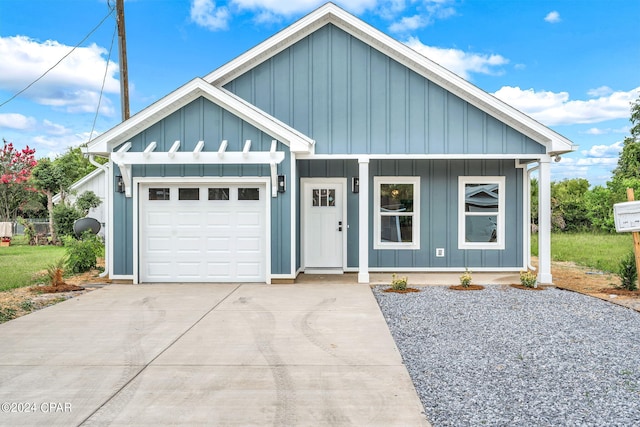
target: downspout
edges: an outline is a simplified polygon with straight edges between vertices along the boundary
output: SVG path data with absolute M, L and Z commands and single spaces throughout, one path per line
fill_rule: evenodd
M 531 225 L 531 173 L 539 169 L 539 163 L 538 166 L 532 167 L 534 168 L 527 169 L 527 197 L 529 201 L 527 205 L 527 216 L 529 223 L 527 235 L 527 265 L 528 269 L 532 271 L 536 271 L 536 269 L 531 263 L 531 234 L 532 236 Z
M 90 154 L 88 158 L 90 163 L 103 171 L 105 175 L 105 212 L 107 216 L 109 212 L 109 201 L 110 197 L 109 188 L 109 170 L 108 166 L 96 162 L 93 154 Z M 108 220 L 105 220 L 104 225 L 105 223 L 105 270 L 98 276 L 101 278 L 107 277 L 109 273 L 109 252 L 106 246 L 108 239 Z

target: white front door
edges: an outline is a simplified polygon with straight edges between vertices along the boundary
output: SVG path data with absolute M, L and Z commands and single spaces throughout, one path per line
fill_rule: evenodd
M 345 205 L 343 198 L 346 180 L 325 178 L 319 179 L 310 179 L 302 179 L 302 193 L 301 202 L 303 206 L 303 253 L 305 270 L 325 269 L 330 270 L 338 270 L 342 273 L 343 265 L 344 244 L 347 228 L 344 209 Z

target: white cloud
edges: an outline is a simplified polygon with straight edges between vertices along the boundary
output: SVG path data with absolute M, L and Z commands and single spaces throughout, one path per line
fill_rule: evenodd
M 607 96 L 615 92 L 614 91 L 614 90 L 607 86 L 603 86 L 593 89 L 591 89 L 586 93 L 590 96 L 594 97 L 598 97 Z
M 589 167 L 582 165 L 577 165 L 577 162 L 573 158 L 562 156 L 560 162 L 552 162 L 551 164 L 552 180 L 557 181 L 568 178 L 585 177 L 589 171 Z
M 628 133 L 631 127 L 627 126 L 623 126 L 623 127 L 615 129 L 611 128 L 599 128 L 595 127 L 591 128 L 584 132 L 583 133 L 591 135 L 603 135 L 613 133 Z
M 551 11 L 545 16 L 544 20 L 549 23 L 559 23 L 561 20 L 559 12 L 555 11 Z
M 584 132 L 585 134 L 596 135 L 603 135 L 609 133 L 609 130 L 607 129 L 594 128 L 596 127 L 592 128 L 591 128 Z
M 500 67 L 510 62 L 501 55 L 493 54 L 489 54 L 468 53 L 458 49 L 451 49 L 441 48 L 424 45 L 416 38 L 411 37 L 405 44 L 433 61 L 464 78 L 469 79 L 471 73 L 492 74 L 501 74 Z
M 34 137 L 33 140 L 42 150 L 42 147 L 46 147 L 52 150 L 56 154 L 60 154 L 65 151 L 69 147 L 76 147 L 87 142 L 89 139 L 89 132 L 77 133 L 67 132 L 66 134 L 56 135 L 39 135 Z
M 614 158 L 606 157 L 608 158 L 586 158 L 580 159 L 575 163 L 579 166 L 591 166 L 598 165 L 609 166 L 613 166 L 617 165 L 618 159 Z
M 108 64 L 103 56 L 108 51 L 92 43 L 89 47 L 79 47 L 20 96 L 32 99 L 41 104 L 55 106 L 70 112 L 84 112 L 95 111 L 106 68 L 107 72 L 104 89 L 108 93 L 119 93 L 119 83 L 115 76 L 118 72 L 118 65 L 110 60 Z M 51 40 L 42 42 L 23 36 L 0 37 L 0 89 L 16 93 L 32 83 L 71 51 L 72 47 Z M 100 111 L 106 114 L 112 114 L 114 109 L 108 107 L 109 102 L 103 97 L 106 106 Z
M 216 8 L 216 3 L 212 0 L 193 0 L 191 5 L 190 14 L 191 20 L 197 24 L 212 31 L 228 29 L 227 28 L 230 17 L 229 8 L 221 6 Z
M 33 117 L 28 117 L 21 114 L 13 113 L 6 114 L 0 114 L 0 127 L 1 127 L 19 130 L 29 130 L 37 125 L 37 120 Z
M 627 91 L 616 91 L 607 96 L 585 100 L 570 100 L 569 92 L 561 92 L 541 91 L 537 92 L 533 89 L 524 90 L 518 87 L 505 86 L 494 93 L 496 97 L 547 125 L 583 124 L 600 122 L 615 119 L 628 118 L 630 113 L 630 103 L 640 95 L 640 87 Z
M 411 16 L 404 16 L 389 26 L 389 31 L 393 33 L 408 33 L 431 25 L 438 19 L 446 19 L 456 14 L 456 10 L 450 6 L 451 0 L 433 0 L 426 1 L 419 5 L 416 9 L 418 13 Z M 395 20 L 397 15 L 406 11 L 406 5 L 404 1 L 392 1 L 390 5 L 383 7 L 381 15 L 386 19 L 391 20 Z
M 598 159 L 607 158 L 612 158 L 617 160 L 622 149 L 623 144 L 622 140 L 617 142 L 609 145 L 596 145 L 592 146 L 589 150 L 582 150 L 582 155 L 587 158 L 594 158 Z
M 54 123 L 46 119 L 43 122 L 43 124 L 45 129 L 49 135 L 68 135 L 70 132 L 67 128 L 62 125 Z
M 260 11 L 266 11 L 270 12 L 274 15 L 289 16 L 308 12 L 326 3 L 326 0 L 233 0 L 229 3 L 241 10 Z M 379 0 L 345 0 L 336 2 L 340 6 L 354 13 L 361 13 L 366 10 L 375 8 Z
M 392 24 L 389 28 L 390 31 L 396 33 L 413 31 L 421 28 L 426 26 L 430 23 L 425 17 L 418 15 L 408 17 L 404 17 L 398 22 Z

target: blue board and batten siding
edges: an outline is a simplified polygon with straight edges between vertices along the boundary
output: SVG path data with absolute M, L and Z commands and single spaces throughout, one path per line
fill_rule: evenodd
M 459 155 L 463 159 L 467 154 L 502 155 L 543 154 L 545 147 L 340 29 L 329 24 L 228 83 L 225 88 L 314 139 L 316 143 L 315 153 L 320 155 L 401 154 Z M 437 268 L 486 266 L 520 268 L 523 264 L 522 170 L 515 168 L 514 160 L 420 160 L 408 161 L 372 160 L 370 166 L 370 184 L 372 189 L 373 176 L 415 175 L 421 177 L 421 250 L 376 250 L 370 245 L 369 266 L 373 268 Z M 504 250 L 458 250 L 458 179 L 460 175 L 506 176 L 506 246 Z M 299 177 L 347 177 L 358 176 L 356 160 L 298 160 Z M 358 196 L 349 192 L 347 199 L 348 222 L 347 266 L 353 268 L 358 267 Z M 444 247 L 447 255 L 443 258 L 435 258 L 435 247 Z M 297 259 L 300 268 L 300 248 L 298 244 Z M 370 243 L 374 239 L 370 229 Z
M 459 155 L 461 159 L 470 154 L 509 156 L 545 154 L 545 147 L 340 29 L 329 24 L 227 83 L 225 88 L 316 141 L 315 154 L 335 156 L 335 160 L 297 160 L 298 177 L 352 177 L 358 174 L 357 160 L 337 159 L 343 155 L 413 154 L 418 155 Z M 419 250 L 374 250 L 371 243 L 369 258 L 372 268 L 522 267 L 524 257 L 523 248 L 522 169 L 516 169 L 514 160 L 370 160 L 370 183 L 372 188 L 373 176 L 421 176 L 421 242 Z M 241 151 L 245 140 L 252 140 L 252 151 L 268 151 L 273 138 L 201 97 L 133 137 L 131 151 L 142 151 L 152 140 L 158 143 L 157 151 L 167 151 L 176 140 L 182 141 L 181 151 L 192 151 L 198 140 L 205 140 L 205 151 L 216 151 L 223 138 L 229 141 L 228 151 Z M 457 250 L 458 177 L 463 175 L 506 176 L 506 250 Z M 291 267 L 291 197 L 300 195 L 289 191 L 271 199 L 271 274 L 290 274 L 300 266 L 300 244 L 297 245 L 296 265 Z M 192 177 L 255 176 L 270 176 L 268 165 L 168 165 L 136 165 L 133 169 L 134 177 Z M 133 202 L 117 192 L 114 196 L 114 274 L 129 275 L 133 273 Z M 347 265 L 352 268 L 358 267 L 358 195 L 348 192 L 347 207 L 349 223 Z M 277 170 L 291 179 L 290 158 L 288 148 L 279 143 L 278 150 L 286 152 L 286 157 Z M 435 247 L 445 247 L 445 258 L 435 258 Z M 300 210 L 298 206 L 296 241 L 300 241 Z
M 132 146 L 130 152 L 141 152 L 153 141 L 157 142 L 156 152 L 167 152 L 176 140 L 181 141 L 180 151 L 193 151 L 198 141 L 205 141 L 204 151 L 217 151 L 223 139 L 228 141 L 227 152 L 241 152 L 246 140 L 252 140 L 251 151 L 269 151 L 273 138 L 208 100 L 199 98 L 130 139 Z M 213 183 L 217 177 L 270 177 L 270 165 L 222 165 L 218 164 L 192 165 L 168 164 L 161 165 L 134 165 L 132 169 L 133 177 L 210 177 Z M 291 270 L 291 234 L 290 230 L 291 214 L 291 192 L 279 194 L 277 198 L 271 198 L 271 189 L 267 187 L 265 197 L 270 197 L 271 209 L 271 251 L 272 255 L 271 268 L 273 274 L 288 274 Z M 114 274 L 123 275 L 133 275 L 133 198 L 126 198 L 123 194 L 115 193 L 113 205 L 114 213 Z M 278 167 L 278 172 L 290 176 L 290 156 L 288 147 L 278 142 L 277 150 L 285 152 L 285 159 Z M 120 175 L 118 167 L 114 164 L 114 175 Z
M 226 84 L 225 88 L 315 140 L 315 154 L 539 154 L 546 152 L 543 146 L 338 28 L 329 24 Z
M 514 160 L 370 160 L 369 199 L 373 200 L 373 176 L 420 176 L 420 219 L 421 223 L 420 250 L 375 250 L 370 243 L 369 262 L 370 268 L 431 268 L 490 267 L 521 268 L 523 261 L 523 204 L 522 196 L 523 180 L 522 169 L 515 168 Z M 458 250 L 458 176 L 490 176 L 505 176 L 505 250 Z M 352 177 L 358 175 L 358 164 L 356 160 L 299 160 L 298 165 L 299 177 Z M 358 215 L 358 194 L 348 191 L 347 196 L 347 221 L 349 225 L 347 237 L 347 265 L 351 268 L 358 268 L 358 244 L 359 238 Z M 435 257 L 435 248 L 444 248 L 446 257 Z M 369 224 L 375 221 L 374 212 L 370 211 Z M 374 242 L 373 230 L 370 226 L 369 241 Z

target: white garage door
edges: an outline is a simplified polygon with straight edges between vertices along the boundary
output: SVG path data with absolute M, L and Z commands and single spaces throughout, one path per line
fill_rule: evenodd
M 260 184 L 180 185 L 146 184 L 140 186 L 139 199 L 139 234 L 140 238 L 139 269 L 141 282 L 265 282 L 265 186 Z

